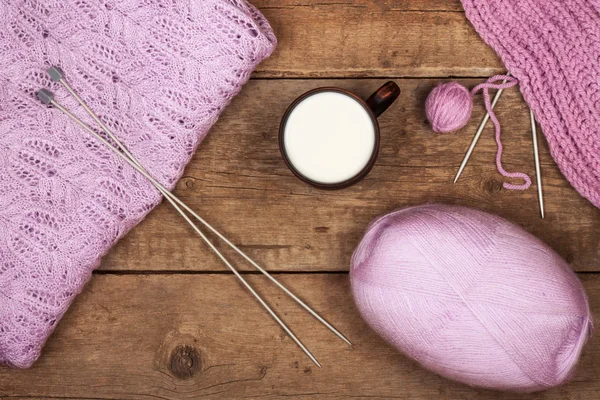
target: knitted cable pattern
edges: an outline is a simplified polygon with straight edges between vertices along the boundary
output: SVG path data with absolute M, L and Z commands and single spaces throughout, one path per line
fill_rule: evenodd
M 38 357 L 45 341 L 108 250 L 159 203 L 161 198 L 155 188 L 143 177 L 55 109 L 47 108 L 36 99 L 35 92 L 45 86 L 56 93 L 56 99 L 93 127 L 93 122 L 63 88 L 50 82 L 44 71 L 52 65 L 60 66 L 73 86 L 152 175 L 169 189 L 173 188 L 199 144 L 225 107 L 246 82 L 258 63 L 270 55 L 277 42 L 268 23 L 258 11 L 244 0 L 1 0 L 0 5 L 0 196 L 0 363 L 22 368 L 30 366 Z
M 491 46 L 501 58 L 511 74 L 517 78 L 524 98 L 533 111 L 548 141 L 552 155 L 564 175 L 577 191 L 592 202 L 596 207 L 600 206 L 600 0 L 461 0 L 468 18 L 487 44 Z

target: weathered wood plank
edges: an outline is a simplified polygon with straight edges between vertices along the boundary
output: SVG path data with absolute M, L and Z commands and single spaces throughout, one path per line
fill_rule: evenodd
M 434 135 L 424 120 L 423 102 L 436 80 L 398 80 L 404 91 L 400 101 L 381 117 L 382 146 L 377 164 L 367 179 L 355 187 L 335 192 L 326 192 L 313 189 L 296 179 L 281 160 L 277 140 L 279 119 L 290 102 L 306 90 L 323 85 L 338 85 L 368 97 L 384 80 L 268 80 L 252 81 L 225 113 L 188 168 L 176 191 L 186 202 L 251 255 L 270 269 L 281 271 L 343 271 L 368 222 L 374 217 L 397 208 L 429 202 L 442 202 L 471 206 L 499 214 L 521 225 L 551 245 L 579 271 L 600 271 L 600 211 L 578 195 L 561 175 L 551 158 L 546 143 L 541 148 L 548 219 L 542 221 L 538 216 L 536 191 L 516 192 L 504 190 L 494 164 L 496 147 L 490 126 L 483 136 L 464 175 L 456 186 L 452 184 L 452 179 L 484 111 L 479 100 L 471 124 L 456 135 Z M 221 263 L 196 237 L 175 212 L 164 204 L 116 246 L 103 263 L 103 270 L 222 271 Z M 533 176 L 534 171 L 528 111 L 515 89 L 506 93 L 498 107 L 499 117 L 504 126 L 505 159 L 508 170 L 523 170 Z M 478 81 L 463 81 L 471 86 Z
M 282 280 L 305 298 L 355 343 L 352 350 L 258 277 L 249 277 L 265 296 L 274 300 L 274 305 L 320 360 L 325 368 L 317 369 L 237 283 L 231 275 L 96 275 L 49 340 L 43 356 L 31 370 L 19 371 L 0 368 L 0 397 L 140 399 L 243 398 L 282 398 L 286 396 L 316 399 L 352 398 L 445 399 L 496 399 L 595 400 L 600 392 L 600 348 L 597 336 L 587 346 L 573 381 L 566 386 L 535 395 L 504 394 L 475 389 L 448 381 L 422 369 L 385 344 L 362 322 L 352 303 L 347 276 L 342 274 L 283 275 Z M 598 320 L 600 307 L 600 276 L 587 274 L 582 276 Z
M 255 2 L 273 26 L 280 43 L 274 56 L 259 66 L 255 77 L 341 77 L 378 76 L 412 77 L 453 76 L 490 76 L 502 70 L 501 62 L 491 49 L 486 46 L 466 19 L 459 2 L 455 0 L 443 1 L 396 0 L 384 1 L 355 0 L 348 2 L 312 0 L 294 1 L 263 0 Z
M 348 7 L 377 7 L 382 10 L 407 11 L 462 11 L 460 0 L 430 0 L 426 1 L 420 0 L 347 0 L 342 4 Z M 251 3 L 262 10 L 276 8 L 283 8 L 306 7 L 310 8 L 322 6 L 335 6 L 340 5 L 339 0 L 255 0 Z

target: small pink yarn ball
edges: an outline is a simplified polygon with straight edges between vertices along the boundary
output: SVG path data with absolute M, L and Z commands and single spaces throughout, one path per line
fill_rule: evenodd
M 428 369 L 442 376 L 477 387 L 520 392 L 534 392 L 557 386 L 570 379 L 585 343 L 591 334 L 592 322 L 586 294 L 582 285 L 567 263 L 545 244 L 521 228 L 497 216 L 462 207 L 439 205 L 427 205 L 397 211 L 376 220 L 371 224 L 353 256 L 350 274 L 353 296 L 359 311 L 368 324 L 393 346 Z
M 473 105 L 472 97 L 468 89 L 456 82 L 445 83 L 434 88 L 427 98 L 425 106 L 427 117 L 434 131 L 438 133 L 449 133 L 463 128 L 469 121 L 472 113 Z

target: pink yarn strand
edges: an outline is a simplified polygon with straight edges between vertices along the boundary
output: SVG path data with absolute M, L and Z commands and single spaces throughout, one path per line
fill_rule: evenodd
M 495 75 L 486 82 L 475 87 L 470 93 L 473 97 L 481 90 L 483 93 L 486 109 L 495 127 L 495 137 L 497 145 L 496 164 L 498 172 L 505 177 L 512 178 L 521 178 L 525 182 L 522 184 L 514 184 L 507 182 L 503 182 L 503 187 L 510 190 L 527 190 L 531 185 L 531 179 L 527 174 L 519 172 L 509 172 L 505 170 L 502 164 L 502 160 L 503 146 L 501 140 L 501 129 L 499 121 L 494 112 L 491 104 L 490 89 L 505 89 L 516 86 L 519 82 L 516 78 L 506 75 Z M 505 79 L 507 83 L 496 83 L 504 81 Z

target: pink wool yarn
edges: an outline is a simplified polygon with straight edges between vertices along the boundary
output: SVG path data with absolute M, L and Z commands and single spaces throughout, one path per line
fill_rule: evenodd
M 526 101 L 534 113 L 550 146 L 551 154 L 565 176 L 577 191 L 592 202 L 596 207 L 600 207 L 600 75 L 600 0 L 461 0 L 467 16 L 479 34 L 498 54 L 511 74 L 519 80 L 520 89 Z
M 65 89 L 48 81 L 46 70 L 53 65 L 61 66 L 71 84 L 150 173 L 168 188 L 173 188 L 199 144 L 224 109 L 247 81 L 258 63 L 270 55 L 277 43 L 268 23 L 257 9 L 244 0 L 95 0 L 75 1 L 53 0 L 1 0 L 0 8 L 0 186 L 0 363 L 22 368 L 30 366 L 39 355 L 46 340 L 109 249 L 161 201 L 160 194 L 147 180 L 57 110 L 45 107 L 36 99 L 35 92 L 45 86 L 55 92 L 57 101 L 96 127 Z
M 426 115 L 434 131 L 438 133 L 449 133 L 463 128 L 470 120 L 473 108 L 473 100 L 469 90 L 462 85 L 456 82 L 450 82 L 435 87 L 429 95 L 425 105 Z
M 391 344 L 426 368 L 445 377 L 474 386 L 500 390 L 528 392 L 539 391 L 562 384 L 571 377 L 583 347 L 591 333 L 592 323 L 586 295 L 581 283 L 565 261 L 543 243 L 519 227 L 499 217 L 463 207 L 440 205 L 427 205 L 397 211 L 377 219 L 370 226 L 352 258 L 351 273 L 352 292 L 359 311 L 369 325 Z
M 499 173 L 508 178 L 520 178 L 523 182 L 519 184 L 504 182 L 503 187 L 510 190 L 527 190 L 531 184 L 531 179 L 527 174 L 519 172 L 510 172 L 504 169 L 502 161 L 503 146 L 501 140 L 501 128 L 492 106 L 492 102 L 489 89 L 506 89 L 517 85 L 518 81 L 514 77 L 503 75 L 497 75 L 490 78 L 485 82 L 478 85 L 469 92 L 467 88 L 455 82 L 444 84 L 437 87 L 430 93 L 426 102 L 426 110 L 427 116 L 434 130 L 440 133 L 453 131 L 464 127 L 470 118 L 472 112 L 474 95 L 482 91 L 486 108 L 495 129 L 495 137 L 498 148 L 496 156 L 496 166 Z

